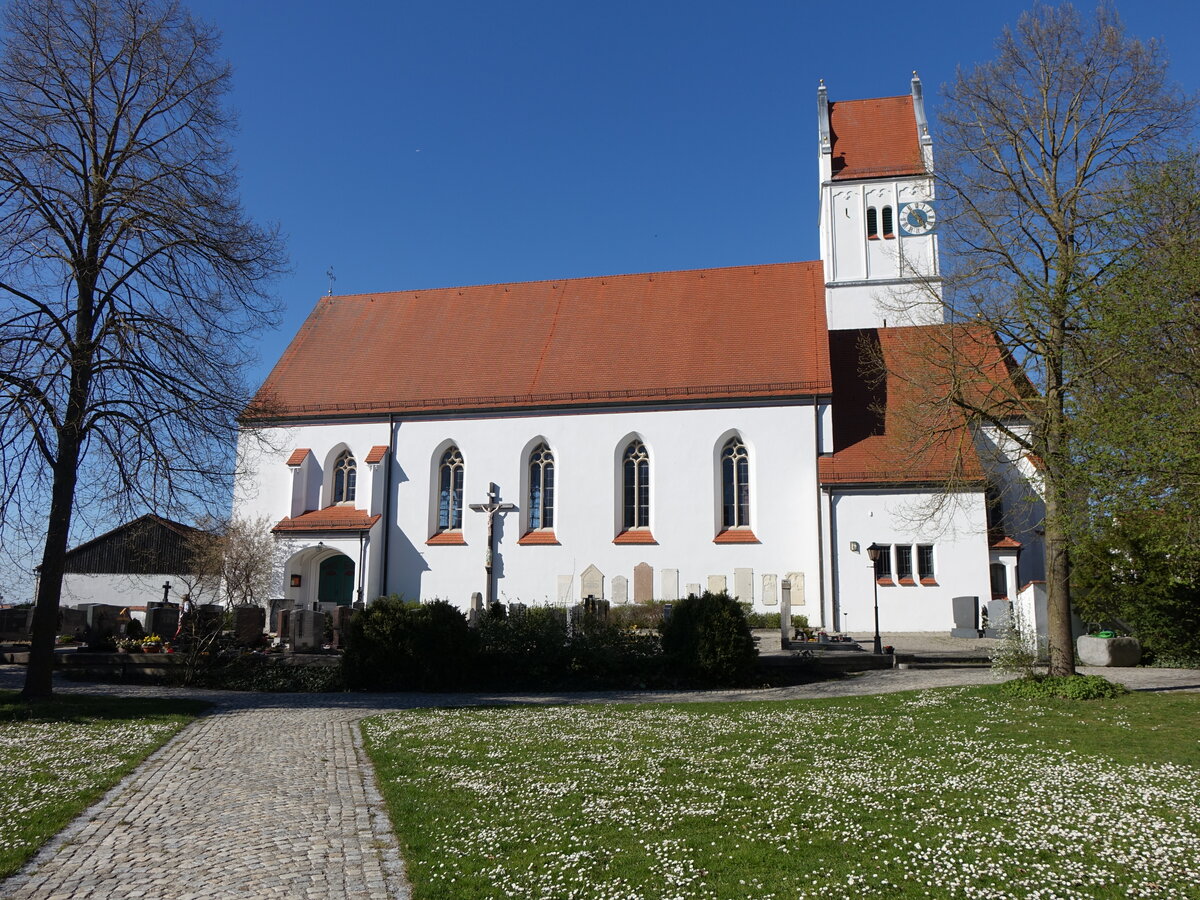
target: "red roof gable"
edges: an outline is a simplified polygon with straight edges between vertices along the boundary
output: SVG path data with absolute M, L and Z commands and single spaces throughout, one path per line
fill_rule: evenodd
M 830 392 L 823 270 L 819 261 L 322 298 L 261 388 L 251 410 L 270 419 L 326 414 L 566 406 L 690 400 L 807 396 Z
M 383 460 L 387 454 L 388 448 L 386 445 L 377 445 L 372 447 L 365 460 L 368 465 L 372 465 L 377 464 Z
M 834 454 L 819 461 L 820 480 L 825 484 L 979 483 L 985 478 L 969 425 L 957 406 L 937 400 L 952 390 L 964 392 L 972 404 L 997 408 L 1002 402 L 1015 411 L 1028 384 L 1020 380 L 994 335 L 979 326 L 924 326 L 830 332 L 832 378 L 834 387 Z M 881 363 L 888 371 L 885 379 L 877 375 Z
M 292 453 L 285 464 L 292 467 L 300 466 L 309 455 L 311 451 L 307 448 L 297 448 Z
M 860 178 L 926 174 L 920 146 L 912 95 L 830 103 L 830 135 L 832 147 L 832 177 L 836 180 Z

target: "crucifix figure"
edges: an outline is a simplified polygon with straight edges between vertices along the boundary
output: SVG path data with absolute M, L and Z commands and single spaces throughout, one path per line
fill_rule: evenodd
M 495 600 L 495 585 L 493 575 L 494 534 L 494 521 L 496 513 L 505 513 L 517 510 L 517 505 L 500 501 L 498 486 L 494 483 L 489 483 L 488 502 L 469 504 L 473 511 L 486 513 L 488 517 L 487 546 L 485 561 L 485 568 L 487 580 L 486 603 L 486 609 L 490 609 Z

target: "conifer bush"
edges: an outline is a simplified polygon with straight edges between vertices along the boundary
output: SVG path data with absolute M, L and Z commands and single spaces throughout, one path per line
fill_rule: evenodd
M 426 604 L 405 601 L 401 596 L 394 595 L 374 601 L 351 619 L 343 661 L 343 672 L 347 688 L 370 690 L 448 690 L 471 683 L 475 637 L 461 611 L 448 602 L 439 600 Z

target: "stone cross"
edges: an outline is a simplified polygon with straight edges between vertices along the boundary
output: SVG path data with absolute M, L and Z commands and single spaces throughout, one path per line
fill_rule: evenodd
M 518 507 L 514 504 L 500 501 L 499 487 L 494 483 L 489 483 L 488 502 L 469 504 L 473 511 L 486 513 L 488 525 L 487 538 L 487 546 L 485 558 L 485 569 L 487 585 L 487 606 L 489 610 L 495 601 L 495 586 L 493 572 L 493 560 L 495 547 L 494 536 L 494 520 L 496 514 L 516 511 Z

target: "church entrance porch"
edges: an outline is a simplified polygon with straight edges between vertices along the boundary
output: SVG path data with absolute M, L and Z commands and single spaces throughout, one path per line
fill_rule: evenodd
M 294 551 L 284 566 L 283 597 L 292 607 L 312 609 L 318 602 L 327 610 L 335 606 L 351 607 L 358 598 L 360 572 L 358 563 L 345 549 L 356 549 L 331 546 L 323 541 Z

